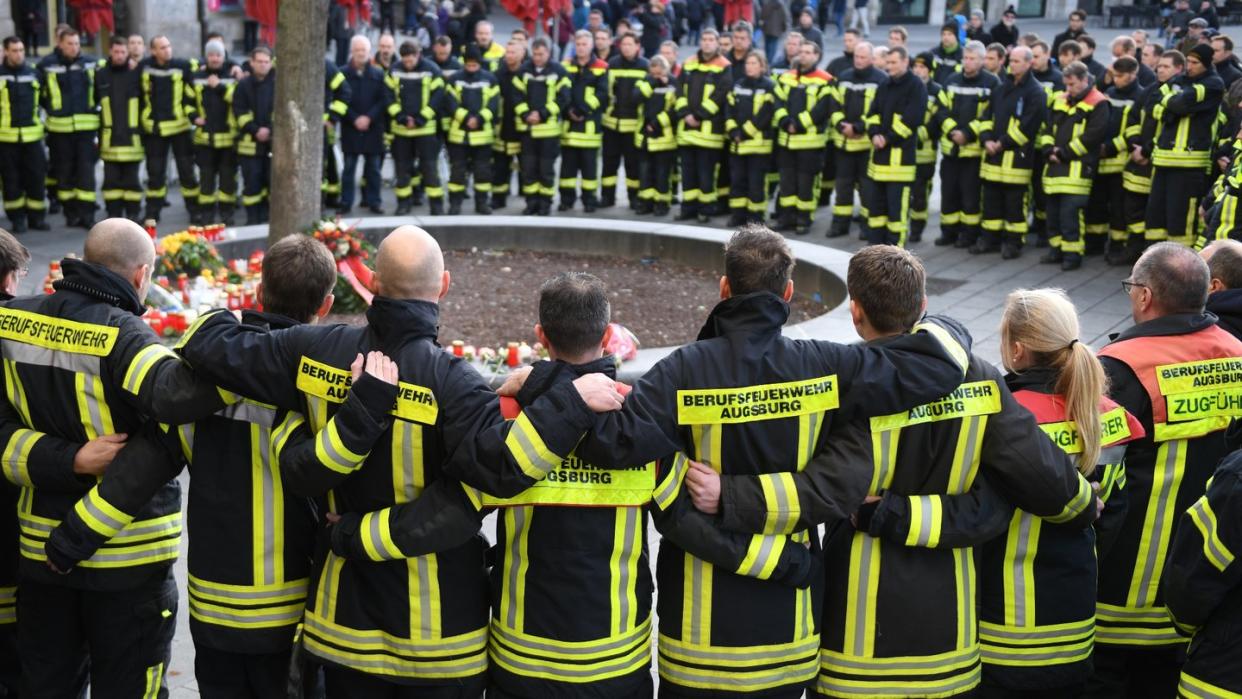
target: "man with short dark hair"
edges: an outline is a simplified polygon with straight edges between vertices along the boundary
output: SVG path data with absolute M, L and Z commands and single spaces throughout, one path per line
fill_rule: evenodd
M 958 27 L 956 22 L 947 22 L 940 28 L 940 42 L 932 51 L 934 61 L 933 68 L 933 80 L 942 85 L 946 85 L 951 74 L 961 71 L 961 63 L 963 54 L 958 35 Z
M 868 204 L 867 232 L 869 244 L 885 243 L 904 247 L 909 230 L 909 213 L 910 191 L 916 177 L 917 132 L 926 114 L 927 89 L 922 80 L 910 73 L 908 52 L 902 47 L 895 47 L 886 54 L 887 80 L 878 87 L 867 117 L 867 131 L 873 145 L 866 173 L 870 181 L 871 198 Z
M 1216 34 L 1210 41 L 1213 51 L 1213 66 L 1221 78 L 1226 92 L 1237 79 L 1242 78 L 1242 62 L 1233 54 L 1234 43 L 1228 35 L 1222 34 Z
M 601 184 L 602 190 L 601 208 L 615 206 L 619 169 L 623 164 L 625 169 L 624 186 L 632 209 L 639 202 L 639 154 L 635 137 L 640 125 L 641 97 L 636 88 L 637 83 L 645 79 L 649 65 L 648 60 L 641 55 L 639 41 L 633 34 L 625 34 L 618 38 L 619 54 L 608 61 L 607 82 L 608 97 L 606 110 L 603 115 L 602 172 Z
M 229 226 L 233 225 L 233 214 L 237 201 L 237 126 L 231 109 L 238 82 L 232 75 L 234 65 L 226 61 L 223 41 L 214 40 L 207 42 L 204 51 L 206 61 L 191 74 L 188 88 L 194 107 L 193 122 L 196 126 L 193 137 L 195 159 L 199 170 L 200 186 L 196 209 L 191 219 L 192 224 L 201 226 L 219 222 Z
M 1060 52 L 1060 48 L 1066 41 L 1075 40 L 1085 34 L 1085 25 L 1087 17 L 1086 12 L 1080 9 L 1075 9 L 1069 13 L 1067 29 L 1063 32 L 1059 33 L 1055 36 L 1051 46 L 1053 53 L 1059 56 Z M 1065 65 L 1061 66 L 1063 70 Z
M 47 167 L 47 157 L 43 142 L 45 132 L 40 116 L 39 94 L 41 89 L 39 76 L 25 61 L 25 46 L 21 39 L 11 36 L 3 40 L 4 57 L 0 69 L 0 80 L 4 81 L 4 99 L 0 106 L 0 178 L 3 184 L 3 207 L 10 220 L 13 233 L 20 234 L 31 228 L 41 231 L 51 230 L 45 216 L 46 208 L 45 198 Z
M 498 126 L 492 146 L 492 178 L 491 209 L 494 211 L 507 206 L 509 194 L 514 191 L 521 193 L 521 185 L 515 191 L 512 187 L 513 176 L 516 170 L 521 181 L 521 164 L 522 136 L 515 114 L 515 108 L 520 100 L 515 83 L 527 57 L 527 43 L 523 40 L 511 39 L 506 46 L 505 54 L 495 75 L 500 91 L 500 114 L 496 115 Z
M 1001 84 L 997 76 L 983 69 L 986 48 L 981 42 L 972 40 L 962 49 L 960 71 L 950 74 L 940 94 L 940 106 L 935 115 L 936 123 L 935 130 L 940 134 L 941 164 L 941 233 L 934 245 L 973 248 L 979 240 L 981 220 L 981 163 L 984 152 L 980 134 L 986 124 L 986 116 L 990 108 L 992 92 Z M 980 247 L 976 253 L 996 250 Z
M 608 64 L 591 51 L 591 37 L 588 31 L 580 30 L 574 35 L 575 56 L 562 64 L 566 75 L 567 104 L 566 125 L 561 135 L 561 158 L 558 188 L 560 193 L 559 212 L 571 211 L 580 193 L 584 213 L 594 213 L 599 203 L 599 157 L 602 144 L 601 122 L 603 114 L 609 103 L 608 78 Z
M 93 88 L 100 106 L 102 127 L 99 136 L 99 154 L 103 164 L 102 194 L 107 215 L 112 218 L 126 217 L 137 221 L 142 206 L 143 192 L 139 174 L 144 154 L 141 137 L 142 129 L 139 114 L 141 98 L 141 74 L 131 63 L 126 42 L 123 37 L 114 36 L 110 44 L 108 62 L 95 70 Z
M 524 215 L 549 215 L 554 192 L 555 162 L 560 153 L 560 138 L 569 101 L 569 82 L 564 67 L 551 60 L 551 47 L 545 37 L 538 37 L 531 44 L 531 60 L 524 64 L 514 83 L 514 88 L 520 100 L 514 108 L 519 130 L 523 135 L 520 158 L 522 171 L 522 187 L 526 200 Z
M 448 186 L 449 215 L 460 215 L 467 189 L 472 183 L 475 212 L 482 215 L 490 214 L 491 170 L 493 156 L 492 147 L 495 137 L 494 120 L 501 115 L 500 88 L 494 75 L 483 68 L 483 59 L 478 46 L 468 45 L 464 54 L 464 68 L 448 79 L 444 94 L 443 112 L 447 115 L 447 143 L 450 174 Z M 536 39 L 536 55 L 540 51 Z
M 826 69 L 828 73 L 838 78 L 848 70 L 854 67 L 854 49 L 861 40 L 861 32 L 853 27 L 845 30 L 842 37 L 843 45 L 843 53 L 830 61 Z M 786 56 L 787 60 L 793 57 Z
M 819 46 L 810 41 L 801 46 L 801 55 L 794 69 L 779 76 L 775 89 L 776 105 L 774 119 L 777 129 L 777 151 L 776 162 L 779 175 L 778 213 L 779 229 L 789 229 L 805 234 L 809 229 L 819 193 L 815 191 L 815 183 L 823 168 L 824 151 L 828 148 L 829 119 L 835 85 L 830 75 L 817 67 L 821 58 Z
M 1242 242 L 1232 239 L 1214 240 L 1200 252 L 1200 256 L 1208 264 L 1210 281 L 1206 310 L 1217 316 L 1219 325 L 1242 341 Z
M 1082 56 L 1078 59 L 1086 65 L 1094 83 L 1100 86 L 1101 91 L 1104 91 L 1102 85 L 1108 68 L 1094 58 L 1094 54 L 1097 47 L 1095 39 L 1087 34 L 1083 34 L 1077 40 L 1083 49 Z
M 390 72 L 388 80 L 394 92 L 393 101 L 388 110 L 393 138 L 392 153 L 396 181 L 394 186 L 398 204 L 395 215 L 408 215 L 413 207 L 422 205 L 424 193 L 429 200 L 430 215 L 443 214 L 444 189 L 441 185 L 439 171 L 440 136 L 439 131 L 439 110 L 443 108 L 445 83 L 439 68 L 422 56 L 421 47 L 416 41 L 404 41 L 399 48 L 400 59 Z
M 237 151 L 243 180 L 242 203 L 246 213 L 246 225 L 252 225 L 266 222 L 268 215 L 268 197 L 271 177 L 270 160 L 275 89 L 271 49 L 260 45 L 250 52 L 250 73 L 239 82 L 233 96 L 232 107 L 239 133 Z
M 1124 55 L 1115 59 L 1109 70 L 1111 85 L 1105 93 L 1110 105 L 1108 126 L 1101 147 L 1100 160 L 1085 213 L 1085 253 L 1091 255 L 1105 252 L 1106 244 L 1111 253 L 1119 253 L 1126 243 L 1129 235 L 1124 206 L 1124 193 L 1123 172 L 1130 157 L 1129 139 L 1141 129 L 1142 99 L 1144 93 L 1138 82 L 1138 61 L 1131 55 Z
M 195 168 L 191 128 L 195 107 L 189 96 L 192 91 L 191 76 L 197 69 L 197 60 L 174 58 L 172 44 L 167 36 L 157 35 L 150 40 L 150 55 L 137 66 L 142 78 L 142 119 L 147 176 L 145 218 L 160 221 L 160 211 L 167 206 L 167 182 L 168 160 L 170 151 L 175 162 L 181 191 L 188 212 L 192 215 L 197 212 L 199 188 Z
M 872 144 L 866 133 L 867 111 L 880 85 L 888 79 L 885 72 L 873 64 L 873 46 L 866 42 L 859 42 L 853 49 L 853 67 L 837 76 L 836 103 L 831 107 L 832 151 L 828 156 L 834 170 L 835 197 L 832 208 L 833 219 L 827 235 L 831 238 L 848 235 L 854 211 L 856 191 L 864 217 L 869 202 L 862 200 L 865 195 L 864 178 Z

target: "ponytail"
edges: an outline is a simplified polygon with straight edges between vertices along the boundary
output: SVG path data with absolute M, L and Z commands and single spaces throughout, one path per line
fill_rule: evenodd
M 1064 362 L 1060 368 L 1055 390 L 1065 401 L 1067 420 L 1075 423 L 1083 448 L 1077 456 L 1079 472 L 1089 476 L 1097 465 L 1101 449 L 1101 429 L 1099 403 L 1105 389 L 1105 375 L 1099 360 L 1088 346 L 1075 340 L 1064 352 Z

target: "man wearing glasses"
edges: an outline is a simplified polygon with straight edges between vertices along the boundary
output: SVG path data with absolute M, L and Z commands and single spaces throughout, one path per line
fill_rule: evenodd
M 16 606 L 18 539 L 18 524 L 16 514 L 16 504 L 20 490 L 5 479 L 0 477 L 0 547 L 0 560 L 5 561 L 0 567 L 0 696 L 15 696 L 18 690 L 20 671 L 17 652 L 16 623 Z M 26 248 L 8 231 L 0 229 L 0 301 L 7 301 L 16 295 L 20 281 L 27 274 L 30 255 Z

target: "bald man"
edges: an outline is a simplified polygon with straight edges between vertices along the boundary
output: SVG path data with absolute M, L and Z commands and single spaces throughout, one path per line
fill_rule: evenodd
M 540 480 L 567 456 L 593 423 L 593 412 L 620 408 L 620 397 L 610 379 L 597 374 L 562 381 L 509 424 L 501 418 L 498 398 L 471 366 L 436 345 L 440 301 L 451 284 L 438 243 L 423 229 L 403 225 L 381 242 L 376 261 L 376 297 L 367 314 L 368 326 L 305 326 L 272 333 L 238 323 L 229 312 L 205 315 L 180 350 L 199 370 L 228 390 L 242 390 L 256 400 L 305 414 L 318 442 L 314 464 L 303 463 L 290 487 L 326 497 L 332 514 L 366 513 L 339 523 L 363 534 L 368 561 L 346 560 L 328 553 L 317 590 L 311 590 L 303 638 L 307 653 L 326 665 L 327 694 L 332 697 L 397 696 L 393 683 L 416 686 L 420 696 L 479 696 L 485 685 L 488 587 L 481 562 L 485 546 L 480 538 L 441 541 L 443 549 L 408 559 L 398 543 L 404 534 L 390 524 L 394 507 L 413 500 L 441 481 L 464 484 L 450 489 L 460 504 L 479 510 L 479 491 L 508 498 Z M 376 388 L 365 376 L 351 387 L 350 365 L 359 353 L 382 351 L 396 362 L 401 377 L 381 436 L 374 445 L 351 443 L 338 408 L 355 392 Z
M 1242 340 L 1242 242 L 1231 239 L 1215 240 L 1200 252 L 1200 256 L 1208 265 L 1210 281 L 1206 310 L 1218 317 L 1218 325 Z
M 66 258 L 60 263 L 65 277 L 55 283 L 54 294 L 18 298 L 0 309 L 0 352 L 6 364 L 4 410 L 0 412 L 0 438 L 19 467 L 5 469 L 5 477 L 23 489 L 22 540 L 17 611 L 24 696 L 80 696 L 88 682 L 97 696 L 145 696 L 162 687 L 175 621 L 177 592 L 171 569 L 180 549 L 180 487 L 170 480 L 134 515 L 118 511 L 92 487 L 127 434 L 154 438 L 162 433 L 151 418 L 174 424 L 192 421 L 224 405 L 214 386 L 198 381 L 140 318 L 156 254 L 144 229 L 128 220 L 113 218 L 97 223 L 87 235 L 84 259 Z M 73 517 L 112 542 L 69 571 L 73 558 L 58 553 L 79 543 L 68 540 L 62 549 L 47 543 L 49 533 L 58 522 Z M 129 449 L 143 449 L 143 459 L 170 458 L 154 440 L 131 439 Z

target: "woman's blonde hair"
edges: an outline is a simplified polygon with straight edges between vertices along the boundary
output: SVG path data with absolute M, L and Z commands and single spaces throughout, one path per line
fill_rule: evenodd
M 1065 400 L 1067 420 L 1075 424 L 1084 449 L 1077 455 L 1079 471 L 1088 475 L 1095 469 L 1101 450 L 1101 431 L 1099 402 L 1106 389 L 1106 377 L 1101 364 L 1092 349 L 1078 339 L 1080 330 L 1077 311 L 1065 292 L 1059 289 L 1014 290 L 1007 298 L 1001 325 L 1001 356 L 1006 369 L 1014 371 L 1013 345 L 1020 342 L 1027 351 L 1032 366 L 1046 367 L 1056 371 L 1057 377 L 1054 390 Z

